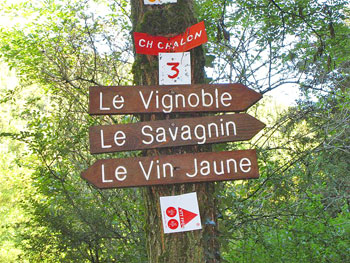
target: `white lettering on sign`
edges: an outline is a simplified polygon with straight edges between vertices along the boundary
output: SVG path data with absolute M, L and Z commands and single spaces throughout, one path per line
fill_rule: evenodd
M 208 138 L 218 138 L 224 136 L 237 135 L 236 124 L 232 121 L 223 122 L 223 119 L 220 119 L 220 123 L 211 122 L 205 125 L 199 124 L 195 126 L 191 129 L 189 125 L 176 126 L 170 127 L 158 127 L 155 131 L 155 136 L 152 126 L 148 125 L 143 126 L 140 133 L 148 138 L 143 139 L 142 143 L 147 145 L 151 144 L 155 141 L 158 143 L 169 142 L 169 140 L 175 141 L 180 139 L 184 141 L 193 139 L 197 140 L 197 144 L 205 144 Z
M 100 160 L 96 161 L 93 165 L 83 172 L 81 176 L 89 182 L 99 188 L 131 187 L 135 186 L 156 185 L 168 184 L 218 181 L 235 180 L 240 180 L 259 177 L 257 160 L 255 150 L 242 150 L 232 152 L 228 151 L 224 152 L 213 152 L 170 155 L 149 157 L 127 158 L 120 158 Z
M 140 39 L 139 42 L 139 46 L 141 47 L 145 47 L 145 44 L 146 40 L 144 39 Z
M 200 31 L 195 33 L 195 39 L 200 38 L 202 34 L 202 30 L 200 30 Z
M 127 177 L 127 169 L 123 166 L 118 166 L 115 170 L 115 178 L 119 181 L 124 181 Z M 103 163 L 101 166 L 101 177 L 102 183 L 111 183 L 114 181 L 111 179 L 106 179 L 105 174 L 105 166 Z M 121 177 L 122 176 L 124 177 Z
M 144 4 L 147 5 L 157 5 L 169 3 L 177 3 L 177 0 L 144 0 Z
M 147 174 L 144 167 L 141 161 L 139 161 L 139 166 L 140 166 L 145 177 L 147 181 L 149 180 L 151 171 L 153 166 L 153 161 L 150 163 L 149 168 Z
M 103 149 L 107 148 L 111 148 L 113 146 L 111 145 L 105 145 L 104 142 L 104 135 L 103 130 L 100 131 L 101 143 L 101 148 L 105 148 Z
M 194 108 L 198 106 L 200 102 L 199 103 L 199 98 L 197 94 L 193 93 L 188 96 L 188 100 L 189 106 Z M 195 103 L 192 102 L 195 101 Z
M 215 161 L 210 162 L 206 160 L 198 161 L 197 158 L 194 158 L 193 167 L 193 172 L 191 173 L 186 173 L 186 177 L 187 176 L 191 178 L 194 177 L 198 175 L 206 176 L 212 173 L 219 176 L 224 174 L 237 173 L 238 171 L 238 166 L 240 171 L 244 173 L 248 173 L 251 169 L 251 161 L 247 158 L 243 158 L 238 161 L 234 159 L 229 159 L 217 161 L 213 160 Z
M 126 140 L 126 136 L 124 132 L 122 131 L 118 131 L 114 133 L 114 143 L 118 146 L 123 146 L 125 144 Z M 105 149 L 113 147 L 111 146 L 113 145 L 108 144 L 110 145 L 105 144 L 104 135 L 104 133 L 102 129 L 100 130 L 101 148 Z
M 114 181 L 112 180 L 106 180 L 105 177 L 105 168 L 103 163 L 101 166 L 101 174 L 102 178 L 100 179 L 102 179 L 102 183 L 109 183 Z
M 148 48 L 152 48 L 153 44 L 153 41 L 148 40 L 147 42 L 145 39 L 140 39 L 139 42 L 139 46 Z
M 188 51 L 207 42 L 208 41 L 207 34 L 206 34 L 204 21 L 198 23 L 187 28 L 184 33 L 171 37 L 158 36 L 148 35 L 147 33 L 135 32 L 133 33 L 135 44 L 135 49 L 136 53 L 140 54 L 153 55 L 157 56 L 162 52 L 183 52 Z M 148 45 L 146 44 L 150 41 Z
M 153 41 L 147 41 L 146 48 L 152 48 L 153 44 Z
M 102 103 L 103 105 L 103 94 L 104 93 L 100 92 L 100 110 L 110 110 L 110 108 L 108 107 L 103 107 Z
M 190 178 L 193 178 L 197 176 L 203 176 L 214 175 L 218 176 L 226 174 L 230 174 L 233 175 L 241 172 L 246 173 L 250 172 L 252 168 L 252 164 L 250 158 L 244 157 L 240 159 L 235 159 L 231 158 L 216 160 L 211 160 L 209 161 L 204 159 L 200 160 L 196 158 L 193 159 L 193 165 L 191 165 L 192 169 L 190 172 L 186 172 L 185 175 Z M 149 162 L 143 161 L 138 162 L 139 167 L 146 180 L 155 179 L 159 180 L 171 177 L 174 177 L 174 165 L 169 162 L 160 163 L 160 160 L 153 160 Z M 124 181 L 127 177 L 127 169 L 123 166 L 117 166 L 114 173 L 115 177 L 118 181 Z M 105 167 L 103 163 L 101 166 L 102 183 L 110 183 L 114 181 L 111 179 L 106 179 L 105 172 Z M 150 178 L 154 176 L 157 178 Z
M 125 101 L 123 96 L 117 94 L 117 95 L 114 96 L 112 102 L 112 106 L 116 109 L 122 109 L 124 106 Z M 103 104 L 103 94 L 104 93 L 100 92 L 99 101 L 99 109 L 102 111 L 107 111 L 112 109 L 109 107 L 104 107 Z
M 151 161 L 148 167 L 146 170 L 144 165 L 141 161 L 139 161 L 139 165 L 145 178 L 148 181 L 150 179 L 150 175 L 152 174 L 156 174 L 157 175 L 157 179 L 166 178 L 167 178 L 167 175 L 170 175 L 170 177 L 173 177 L 173 172 L 174 168 L 172 164 L 170 163 L 164 163 L 160 164 L 159 161 L 160 160 L 157 160 L 155 169 L 153 169 L 153 167 L 154 161 Z
M 122 109 L 124 105 L 124 97 L 119 95 L 117 95 L 113 97 L 113 107 L 116 109 Z
M 159 53 L 159 85 L 185 84 L 191 84 L 191 69 L 190 52 L 183 52 L 185 53 L 179 52 L 181 53 Z M 173 44 L 174 47 L 178 47 L 176 40 Z M 162 47 L 158 42 L 158 48 Z
M 153 101 L 157 109 L 161 108 L 164 113 L 171 113 L 174 109 L 190 107 L 195 108 L 199 106 L 207 107 L 211 107 L 213 106 L 218 109 L 222 106 L 227 107 L 231 106 L 232 95 L 227 92 L 220 93 L 218 89 L 216 88 L 213 93 L 209 92 L 205 92 L 205 90 L 201 89 L 196 93 L 190 93 L 187 97 L 180 93 L 176 93 L 166 94 L 160 96 L 158 91 L 152 91 L 147 95 L 142 92 L 144 91 L 139 91 L 139 95 L 143 104 L 144 108 L 147 110 Z
M 240 162 L 240 170 L 245 173 L 248 173 L 251 169 L 251 161 L 247 158 L 243 158 Z M 249 167 L 246 169 L 244 169 L 244 167 Z M 246 163 L 243 163 L 244 162 Z
M 230 93 L 226 92 L 224 92 L 221 97 L 221 101 L 220 101 L 223 106 L 228 107 L 232 104 L 230 103 L 225 103 L 225 101 L 231 101 L 232 99 L 232 97 Z

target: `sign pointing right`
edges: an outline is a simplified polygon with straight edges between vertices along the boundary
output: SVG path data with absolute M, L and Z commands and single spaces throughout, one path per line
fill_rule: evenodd
M 236 83 L 234 84 L 209 84 L 154 86 L 98 86 L 90 87 L 89 96 L 89 113 L 92 115 L 102 115 L 148 113 L 156 113 L 160 112 L 164 113 L 183 112 L 241 112 L 246 110 L 262 98 L 261 94 L 241 84 Z
M 190 145 L 196 145 L 249 140 L 261 130 L 265 127 L 265 124 L 246 113 L 230 114 L 214 116 L 180 119 L 173 119 L 135 123 L 104 126 L 96 126 L 90 127 L 89 133 L 90 141 L 90 152 L 94 154 L 97 153 L 102 153 L 137 150 Z

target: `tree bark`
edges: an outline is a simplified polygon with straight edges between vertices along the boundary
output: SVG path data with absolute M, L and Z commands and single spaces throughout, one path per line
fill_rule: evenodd
M 171 263 L 177 263 L 182 262 L 187 263 L 220 262 L 219 247 L 217 236 L 217 223 L 215 189 L 215 183 L 198 183 L 196 184 L 182 184 L 167 186 L 158 186 L 142 188 L 144 198 L 146 223 L 145 229 L 149 262 L 154 263 L 162 262 Z M 193 0 L 178 0 L 176 4 L 168 4 L 153 6 L 145 6 L 142 0 L 131 0 L 133 31 L 147 33 L 151 35 L 172 36 L 183 33 L 187 28 L 198 22 L 195 17 Z M 159 201 L 161 196 L 166 196 L 182 194 L 196 191 L 198 199 L 203 230 L 200 230 L 170 234 L 164 234 L 163 229 Z M 158 85 L 158 56 L 135 54 L 135 61 L 133 67 L 134 81 L 136 85 Z M 205 79 L 204 67 L 205 63 L 203 48 L 200 46 L 191 50 L 191 62 L 192 84 L 204 83 Z M 210 151 L 210 146 L 188 146 L 144 151 L 143 154 L 149 156 L 155 155 L 178 154 L 191 152 Z M 143 121 L 170 118 L 180 118 L 193 117 L 195 114 L 172 114 L 143 114 L 139 119 Z

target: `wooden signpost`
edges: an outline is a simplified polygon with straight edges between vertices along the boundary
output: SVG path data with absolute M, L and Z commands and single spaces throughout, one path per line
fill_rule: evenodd
M 241 84 L 188 84 L 204 82 L 204 62 L 201 49 L 197 52 L 177 53 L 188 51 L 207 42 L 207 37 L 204 21 L 193 25 L 188 25 L 190 20 L 178 20 L 188 28 L 179 36 L 173 29 L 163 36 L 150 29 L 155 35 L 136 31 L 135 24 L 133 35 L 135 53 L 147 55 L 150 72 L 144 72 L 136 79 L 136 83 L 155 84 L 157 72 L 159 85 L 145 86 L 136 86 L 90 87 L 89 96 L 89 114 L 96 115 L 163 113 L 158 115 L 166 120 L 151 121 L 114 125 L 89 127 L 90 150 L 92 154 L 205 144 L 249 140 L 266 125 L 246 113 L 238 113 L 245 111 L 263 96 Z M 97 160 L 94 164 L 81 173 L 81 177 L 96 187 L 101 189 L 165 185 L 170 186 L 158 188 L 151 187 L 144 189 L 145 213 L 150 215 L 146 222 L 156 228 L 152 230 L 147 229 L 148 234 L 147 245 L 151 248 L 148 253 L 150 262 L 158 262 L 161 257 L 164 262 L 177 262 L 178 247 L 185 240 L 193 244 L 199 244 L 195 254 L 200 256 L 196 261 L 201 262 L 208 261 L 203 252 L 211 248 L 209 255 L 217 254 L 215 195 L 214 188 L 206 184 L 194 184 L 189 187 L 173 187 L 169 185 L 178 184 L 249 179 L 259 177 L 256 150 L 248 150 L 213 152 L 194 152 L 200 147 L 187 147 L 178 150 L 188 153 L 153 156 L 122 158 Z M 146 0 L 142 1 L 131 1 L 135 6 L 136 15 L 141 10 L 143 22 L 147 21 L 145 10 L 153 17 L 153 10 L 166 14 L 176 0 Z M 199 193 L 199 200 L 203 206 L 200 211 L 197 199 L 186 199 L 192 206 L 186 207 L 178 202 L 164 202 L 165 208 L 160 211 L 158 201 L 167 198 L 174 200 L 180 199 L 175 194 L 190 189 Z M 159 230 L 161 217 L 163 221 L 164 233 L 169 233 L 202 229 L 199 212 L 201 212 L 206 220 L 214 221 L 214 224 L 205 224 L 202 231 L 198 231 L 197 235 L 177 236 L 173 238 L 165 238 Z M 205 112 L 212 113 L 230 112 L 234 114 L 187 118 L 178 118 L 180 114 L 169 113 Z M 143 8 L 140 3 L 149 5 L 166 3 L 170 6 L 163 8 Z M 190 245 L 184 250 L 187 256 L 192 254 L 195 247 Z M 158 72 L 153 68 L 154 58 L 150 56 L 158 56 Z M 192 1 L 182 1 L 181 5 L 192 9 Z M 174 152 L 170 151 L 151 151 L 155 153 Z M 184 258 L 183 262 L 193 262 L 188 260 Z
M 256 150 L 241 150 L 235 151 L 196 153 L 183 154 L 179 155 L 172 155 L 145 157 L 117 159 L 111 159 L 99 160 L 82 173 L 81 177 L 100 189 L 111 188 L 128 187 L 158 185 L 201 182 L 222 181 L 242 179 L 259 178 Z
M 90 127 L 89 135 L 90 139 L 90 152 L 94 154 L 97 153 L 103 153 L 158 148 L 191 145 L 249 140 L 263 128 L 266 126 L 263 123 L 251 116 L 245 113 L 239 114 L 232 114 L 182 119 L 175 119 L 135 123 L 127 124 L 104 126 L 98 126 Z
M 89 114 L 94 115 L 105 115 L 151 113 L 222 112 L 243 112 L 262 98 L 261 94 L 241 84 L 209 84 L 181 85 L 177 83 L 191 83 L 190 53 L 176 53 L 168 54 L 162 52 L 182 52 L 193 48 L 206 42 L 207 38 L 203 21 L 188 28 L 185 33 L 169 38 L 161 36 L 152 36 L 145 33 L 134 32 L 135 49 L 138 54 L 159 55 L 159 70 L 160 84 L 173 83 L 175 85 L 90 87 L 89 96 Z M 155 156 L 132 158 L 99 160 L 82 173 L 82 177 L 98 188 L 105 188 L 126 187 L 210 181 L 220 181 L 240 179 L 258 178 L 259 174 L 255 150 L 243 150 L 231 152 L 219 152 L 191 153 L 178 155 Z M 92 154 L 191 145 L 197 145 L 248 140 L 264 128 L 265 124 L 245 113 L 231 114 L 181 119 L 167 119 L 163 120 L 104 126 L 94 126 L 89 129 L 90 150 Z
M 246 110 L 262 98 L 261 94 L 254 91 L 241 84 L 236 83 L 234 84 L 206 84 L 184 85 L 162 86 L 125 86 L 103 87 L 90 87 L 89 96 L 89 113 L 93 115 L 148 113 L 156 113 L 161 112 L 165 113 L 180 112 L 240 112 Z

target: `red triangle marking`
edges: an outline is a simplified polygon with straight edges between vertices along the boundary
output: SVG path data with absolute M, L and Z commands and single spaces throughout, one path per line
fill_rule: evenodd
M 180 224 L 182 228 L 188 223 L 195 217 L 198 215 L 198 214 L 191 212 L 185 209 L 179 207 L 178 210 L 179 210 Z

